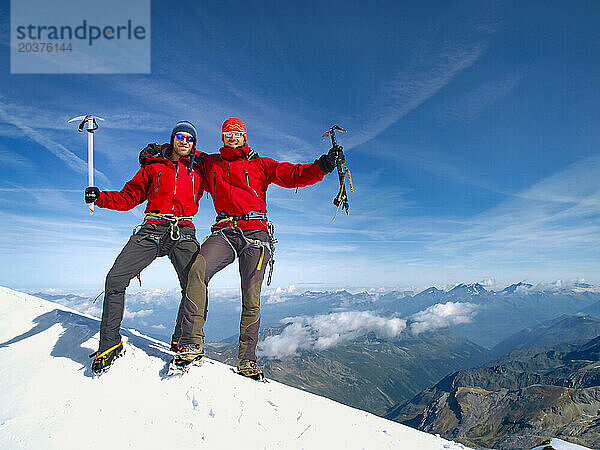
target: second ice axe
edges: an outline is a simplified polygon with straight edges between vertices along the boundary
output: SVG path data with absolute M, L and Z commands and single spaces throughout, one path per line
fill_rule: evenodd
M 333 203 L 336 207 L 336 211 L 332 220 L 334 220 L 340 207 L 349 215 L 349 206 L 345 183 L 346 173 L 348 175 L 351 192 L 354 192 L 351 177 L 350 171 L 341 161 L 337 160 L 336 163 L 340 186 L 338 193 L 333 199 Z M 331 138 L 332 146 L 335 147 L 338 145 L 336 139 L 335 131 L 346 132 L 346 130 L 337 125 L 334 125 L 324 133 L 323 138 L 328 136 Z

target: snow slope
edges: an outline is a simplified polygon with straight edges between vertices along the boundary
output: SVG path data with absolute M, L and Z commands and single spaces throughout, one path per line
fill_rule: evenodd
M 530 450 L 589 450 L 589 448 L 585 447 L 575 444 L 567 442 L 557 438 L 551 438 L 548 442 L 535 447 Z
M 108 373 L 97 379 L 91 379 L 88 355 L 97 349 L 99 320 L 59 305 L 25 294 L 0 287 L 0 448 L 62 449 L 181 448 L 197 447 L 215 449 L 237 448 L 250 449 L 342 448 L 359 449 L 465 449 L 463 446 L 344 405 L 272 381 L 265 384 L 243 378 L 233 372 L 229 366 L 209 360 L 180 379 L 163 379 L 170 356 L 165 352 L 166 344 L 144 336 L 134 330 L 123 330 L 127 352 Z

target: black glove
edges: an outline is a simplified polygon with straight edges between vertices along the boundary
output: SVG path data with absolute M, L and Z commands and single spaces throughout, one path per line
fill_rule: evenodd
M 86 203 L 92 203 L 96 201 L 99 196 L 100 192 L 99 188 L 95 187 L 87 187 L 85 190 L 84 198 Z
M 139 155 L 139 161 L 141 166 L 145 164 L 147 156 L 152 157 L 154 157 L 160 154 L 161 154 L 162 150 L 160 145 L 156 143 L 150 143 L 142 150 L 141 151 Z
M 345 158 L 343 152 L 343 147 L 339 145 L 336 145 L 330 149 L 328 153 L 321 156 L 317 161 L 320 167 L 325 173 L 329 173 L 333 171 L 336 167 L 337 163 L 343 164 L 345 162 Z

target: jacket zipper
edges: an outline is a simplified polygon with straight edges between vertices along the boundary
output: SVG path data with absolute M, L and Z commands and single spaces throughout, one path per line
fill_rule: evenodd
M 152 196 L 153 198 L 156 194 L 156 193 L 160 186 L 160 183 L 161 171 L 158 172 L 157 181 L 157 186 L 155 190 L 153 192 Z
M 216 172 L 213 172 L 213 190 L 212 195 L 214 199 L 216 187 Z
M 175 199 L 177 191 L 178 170 L 179 165 L 178 162 L 175 163 L 176 167 L 176 171 L 174 187 L 173 200 L 172 210 L 174 213 L 175 209 Z
M 257 192 L 250 184 L 249 179 L 249 175 L 247 171 L 245 169 L 244 171 L 245 175 L 247 184 L 252 190 L 255 194 L 258 199 L 259 196 Z
M 196 200 L 195 183 L 195 179 L 193 171 L 191 175 L 192 179 L 192 183 L 193 199 L 194 205 L 196 204 Z

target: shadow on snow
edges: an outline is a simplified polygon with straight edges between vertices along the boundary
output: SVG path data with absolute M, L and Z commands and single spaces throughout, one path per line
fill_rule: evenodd
M 8 347 L 19 342 L 23 341 L 47 330 L 58 323 L 64 328 L 50 354 L 51 356 L 68 358 L 82 366 L 80 370 L 84 370 L 84 376 L 91 377 L 90 358 L 90 349 L 81 345 L 95 336 L 99 329 L 99 320 L 85 317 L 78 314 L 58 309 L 39 315 L 33 320 L 34 326 L 29 330 L 5 342 L 0 343 L 0 348 Z M 161 359 L 167 363 L 160 372 L 161 376 L 166 369 L 171 358 L 166 343 L 162 346 L 158 343 L 137 335 L 125 329 L 120 329 L 121 335 L 127 338 L 128 343 L 144 351 L 147 355 Z

